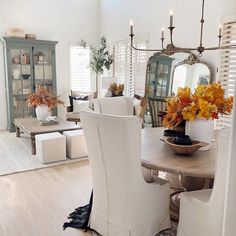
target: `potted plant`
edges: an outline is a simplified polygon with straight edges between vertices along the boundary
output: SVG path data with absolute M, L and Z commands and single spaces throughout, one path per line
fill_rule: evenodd
M 103 74 L 104 70 L 105 69 L 109 70 L 113 61 L 113 56 L 111 55 L 110 54 L 107 48 L 106 40 L 104 36 L 102 38 L 101 36 L 100 46 L 98 49 L 92 46 L 90 46 L 91 52 L 90 68 L 95 72 L 96 76 L 96 89 L 94 97 L 97 97 L 98 93 L 98 81 L 99 75 Z M 80 45 L 84 47 L 88 46 L 87 45 L 87 43 L 83 40 L 81 40 Z
M 229 115 L 231 112 L 233 104 L 233 97 L 224 97 L 224 90 L 220 83 L 212 83 L 214 84 L 202 85 L 198 85 L 194 93 L 192 95 L 190 88 L 178 88 L 178 94 L 173 96 L 167 99 L 167 112 L 163 118 L 163 123 L 164 127 L 171 128 L 175 127 L 179 125 L 184 121 L 186 121 L 185 129 L 185 133 L 189 135 L 193 139 L 210 143 L 212 138 L 214 126 L 213 120 L 219 118 L 219 114 Z
M 31 106 L 35 106 L 36 108 L 36 116 L 39 121 L 46 121 L 46 119 L 50 114 L 50 109 L 57 106 L 59 104 L 64 104 L 64 102 L 59 99 L 59 96 L 57 96 L 53 95 L 51 91 L 46 88 L 45 86 L 39 85 L 37 88 L 35 93 L 32 93 L 28 95 L 28 100 Z

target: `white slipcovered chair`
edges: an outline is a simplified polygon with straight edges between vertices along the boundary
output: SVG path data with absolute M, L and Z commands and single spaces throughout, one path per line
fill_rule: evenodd
M 130 97 L 122 96 L 118 96 L 120 97 L 112 97 L 106 98 L 108 97 L 102 98 L 94 99 L 94 111 L 98 113 L 108 114 L 113 115 L 118 115 L 122 116 L 133 115 L 133 99 Z
M 218 132 L 217 143 L 218 146 L 217 155 L 216 171 L 214 185 L 213 190 L 202 190 L 183 193 L 180 196 L 180 220 L 179 222 L 177 236 L 222 236 L 223 215 L 224 209 L 225 194 L 226 172 L 227 166 L 229 159 L 229 135 L 230 129 L 225 129 Z
M 87 144 L 90 164 L 92 172 L 93 190 L 93 203 L 90 221 L 90 226 L 100 234 L 104 236 L 153 236 L 163 229 L 169 228 L 170 224 L 169 213 L 169 197 L 170 191 L 169 184 L 158 179 L 161 182 L 156 182 L 152 184 L 145 182 L 142 175 L 141 168 L 141 125 L 139 119 L 134 116 L 121 117 L 99 114 L 93 112 L 81 111 L 81 119 Z

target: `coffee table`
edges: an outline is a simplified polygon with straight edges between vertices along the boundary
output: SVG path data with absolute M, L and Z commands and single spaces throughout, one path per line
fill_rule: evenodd
M 68 121 L 63 120 L 59 120 L 59 124 L 47 125 L 48 126 L 39 125 L 36 118 L 21 118 L 13 120 L 16 127 L 16 137 L 20 137 L 20 133 L 22 132 L 31 138 L 32 155 L 35 155 L 36 153 L 35 139 L 35 135 L 40 134 L 46 133 L 57 132 L 63 133 L 65 131 L 76 130 L 81 129 L 81 126 Z

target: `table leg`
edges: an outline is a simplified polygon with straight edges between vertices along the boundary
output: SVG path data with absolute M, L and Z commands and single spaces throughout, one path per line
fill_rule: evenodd
M 20 128 L 16 126 L 16 137 L 20 137 Z
M 31 145 L 32 151 L 31 149 L 32 155 L 36 155 L 36 150 L 35 137 L 33 134 L 31 137 Z

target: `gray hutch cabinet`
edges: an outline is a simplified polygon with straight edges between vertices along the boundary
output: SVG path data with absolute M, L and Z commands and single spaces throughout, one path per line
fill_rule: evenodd
M 165 55 L 154 54 L 153 56 L 149 58 L 147 65 L 146 82 L 145 95 L 148 96 L 161 98 L 165 98 L 169 95 L 169 91 L 171 82 L 171 71 L 173 58 L 170 57 Z
M 145 89 L 145 96 L 148 97 L 148 106 L 152 120 L 152 127 L 157 127 L 162 126 L 162 115 L 166 108 L 166 98 L 170 95 L 171 76 L 172 64 L 173 58 L 165 55 L 161 55 L 157 53 L 150 57 L 147 64 L 146 80 Z
M 55 49 L 56 41 L 34 40 L 4 37 L 2 40 L 4 46 L 5 66 L 6 87 L 7 101 L 8 131 L 12 132 L 16 130 L 13 122 L 15 118 L 35 117 L 35 109 L 28 104 L 28 94 L 36 91 L 38 85 L 43 85 L 52 91 L 56 95 L 56 76 L 55 53 Z M 54 116 L 57 111 L 53 110 Z

